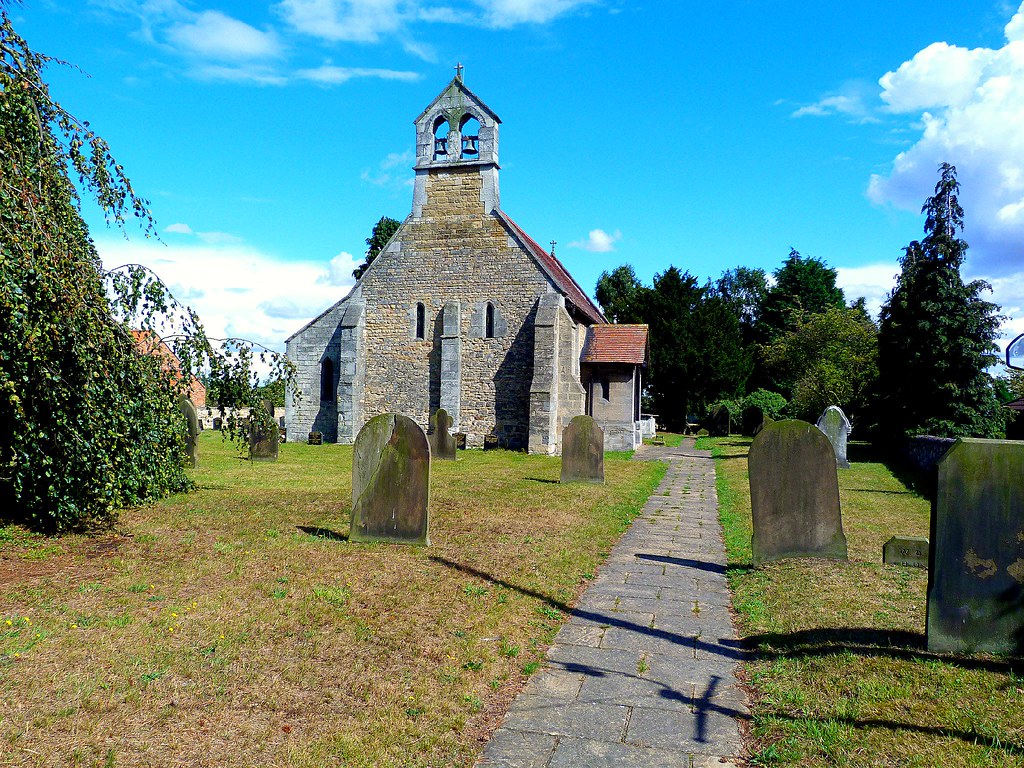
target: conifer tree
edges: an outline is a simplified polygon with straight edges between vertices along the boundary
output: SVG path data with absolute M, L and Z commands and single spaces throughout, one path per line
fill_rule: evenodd
M 911 242 L 905 250 L 897 283 L 881 310 L 879 334 L 878 427 L 882 434 L 898 437 L 918 435 L 994 437 L 1000 434 L 1002 423 L 990 376 L 985 371 L 997 362 L 998 307 L 980 296 L 991 287 L 981 279 L 965 284 L 959 272 L 969 245 L 958 236 L 964 225 L 964 212 L 958 201 L 959 186 L 954 166 L 943 162 L 934 195 L 927 199 L 921 211 L 926 215 L 923 240 Z

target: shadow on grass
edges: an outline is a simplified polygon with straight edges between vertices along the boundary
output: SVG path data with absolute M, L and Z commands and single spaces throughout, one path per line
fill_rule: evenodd
M 535 477 L 524 477 L 525 480 L 531 481 L 548 484 L 559 484 L 561 481 L 551 479 Z
M 743 640 L 753 659 L 762 660 L 819 657 L 850 653 L 866 657 L 883 657 L 911 661 L 934 661 L 965 669 L 988 671 L 998 673 L 1020 675 L 1024 672 L 1024 659 L 1005 657 L 976 657 L 948 655 L 928 651 L 924 633 L 870 628 L 845 627 L 812 629 L 788 633 L 770 633 L 749 636 Z
M 350 537 L 346 534 L 342 534 L 327 528 L 306 526 L 297 526 L 297 529 L 309 535 L 322 539 L 347 542 Z

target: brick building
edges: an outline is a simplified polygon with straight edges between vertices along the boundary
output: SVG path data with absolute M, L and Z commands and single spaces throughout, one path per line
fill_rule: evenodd
M 580 359 L 588 328 L 608 323 L 601 312 L 560 263 L 517 226 L 499 206 L 498 117 L 464 85 L 460 72 L 415 121 L 417 151 L 412 212 L 346 297 L 287 339 L 287 355 L 297 365 L 300 399 L 288 394 L 285 420 L 290 436 L 322 431 L 325 441 L 351 443 L 365 422 L 381 412 L 400 412 L 426 427 L 430 415 L 440 406 L 452 416 L 454 432 L 466 433 L 468 446 L 482 446 L 486 435 L 495 435 L 503 447 L 558 454 L 562 429 L 573 416 L 586 412 L 586 392 L 581 380 Z

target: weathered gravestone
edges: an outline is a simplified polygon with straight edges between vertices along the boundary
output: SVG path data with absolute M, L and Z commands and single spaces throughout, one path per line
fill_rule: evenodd
M 430 429 L 427 435 L 432 459 L 454 461 L 456 457 L 456 439 L 450 432 L 451 418 L 445 409 L 438 409 L 430 419 Z
M 817 422 L 817 428 L 827 436 L 834 450 L 837 466 L 846 469 L 851 468 L 847 456 L 847 445 L 848 437 L 852 429 L 850 423 L 842 409 L 837 406 L 828 406 L 824 411 Z
M 484 437 L 484 441 L 483 450 L 491 450 L 499 448 L 499 443 L 498 436 L 494 434 L 486 434 Z
M 1024 443 L 1001 440 L 959 439 L 939 461 L 936 493 L 931 515 L 931 551 L 927 604 L 927 643 L 929 651 L 1006 653 L 1017 655 L 1024 653 Z
M 179 397 L 179 409 L 185 417 L 187 424 L 186 449 L 189 463 L 194 468 L 198 465 L 199 452 L 198 439 L 200 430 L 198 416 L 195 406 L 184 394 Z
M 765 419 L 765 415 L 762 409 L 758 406 L 749 406 L 741 412 L 741 430 L 743 435 L 750 436 L 754 435 Z
M 356 436 L 353 455 L 353 504 L 350 540 L 362 542 L 375 541 L 429 545 L 428 522 L 430 459 L 430 448 L 424 432 L 411 418 L 396 414 L 382 414 L 368 421 Z
M 271 417 L 269 425 L 263 428 L 250 416 L 249 423 L 249 445 L 250 459 L 257 461 L 277 461 L 279 453 L 280 435 L 276 420 L 274 418 L 274 405 L 268 401 L 264 401 L 263 408 Z
M 219 417 L 215 417 L 213 420 L 213 429 L 218 431 L 222 429 L 223 425 L 223 418 Z
M 766 426 L 775 422 L 774 418 L 766 415 L 761 422 L 753 431 L 752 436 L 756 437 Z
M 847 559 L 847 545 L 842 526 L 835 454 L 827 438 L 812 424 L 798 420 L 783 420 L 766 425 L 750 445 L 748 460 L 753 526 L 752 546 L 753 564 L 790 557 L 815 557 Z
M 893 536 L 883 546 L 883 564 L 928 568 L 929 548 L 929 540 L 923 537 L 903 536 Z
M 307 442 L 308 445 L 322 445 L 323 441 L 323 436 L 321 432 L 317 431 L 312 431 L 308 433 Z
M 591 416 L 581 415 L 573 418 L 563 431 L 561 445 L 561 483 L 575 482 L 604 483 L 604 437 L 603 430 Z
M 707 423 L 708 434 L 713 437 L 724 437 L 728 436 L 731 430 L 731 418 L 727 407 L 723 405 L 718 407 L 710 416 Z

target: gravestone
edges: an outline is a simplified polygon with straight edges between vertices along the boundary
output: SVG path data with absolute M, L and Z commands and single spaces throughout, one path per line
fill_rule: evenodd
M 193 403 L 184 395 L 179 395 L 179 409 L 185 417 L 187 423 L 186 450 L 190 466 L 194 468 L 198 465 L 199 451 L 198 441 L 199 433 L 199 423 L 197 411 Z
M 368 421 L 358 433 L 353 450 L 353 504 L 350 540 L 362 542 L 377 541 L 429 545 L 428 523 L 430 459 L 430 448 L 423 430 L 410 418 L 398 414 L 382 414 Z
M 256 461 L 277 461 L 279 453 L 280 435 L 276 420 L 273 419 L 274 413 L 274 405 L 268 401 L 264 401 L 263 407 L 271 417 L 271 421 L 267 427 L 261 428 L 257 425 L 256 421 L 250 417 L 249 422 L 249 447 L 250 459 Z
M 486 452 L 486 450 L 491 450 L 499 448 L 498 436 L 494 434 L 485 434 L 484 437 L 484 443 L 483 448 Z
M 765 415 L 762 409 L 758 406 L 749 406 L 743 410 L 741 416 L 741 431 L 744 436 L 753 436 L 764 421 Z
M 604 483 L 604 437 L 603 430 L 591 416 L 581 415 L 573 418 L 562 433 L 561 452 L 561 483 L 584 482 L 600 484 Z
M 219 417 L 215 417 L 213 420 L 213 429 L 218 431 L 222 429 L 223 425 L 223 418 Z
M 1024 444 L 1002 440 L 960 439 L 939 460 L 936 493 L 931 519 L 931 550 L 927 604 L 927 644 L 930 651 L 1021 655 L 1024 651 Z
M 798 420 L 782 420 L 766 425 L 750 445 L 748 460 L 753 525 L 752 548 L 753 564 L 790 557 L 815 557 L 847 559 L 847 545 L 842 526 L 838 482 L 834 451 L 825 435 L 812 424 Z
M 765 416 L 761 422 L 753 431 L 752 436 L 756 437 L 766 426 L 775 422 L 774 418 L 770 416 Z
M 929 546 L 929 540 L 923 537 L 903 536 L 893 536 L 883 545 L 883 564 L 928 568 Z
M 323 441 L 323 437 L 321 432 L 317 431 L 311 431 L 308 435 L 307 441 L 308 445 L 322 445 Z
M 709 417 L 707 429 L 710 436 L 715 437 L 728 437 L 731 427 L 731 418 L 728 409 L 724 405 L 718 407 Z
M 430 419 L 430 429 L 427 435 L 432 459 L 455 461 L 457 445 L 455 437 L 450 434 L 451 418 L 445 409 L 438 409 Z
M 467 436 L 466 433 L 460 432 L 454 434 L 454 438 L 456 443 L 457 450 L 466 450 L 466 440 Z
M 837 406 L 828 406 L 824 411 L 817 422 L 817 426 L 828 438 L 833 447 L 836 459 L 837 467 L 845 469 L 851 468 L 847 456 L 847 441 L 852 428 L 850 423 L 842 409 Z

